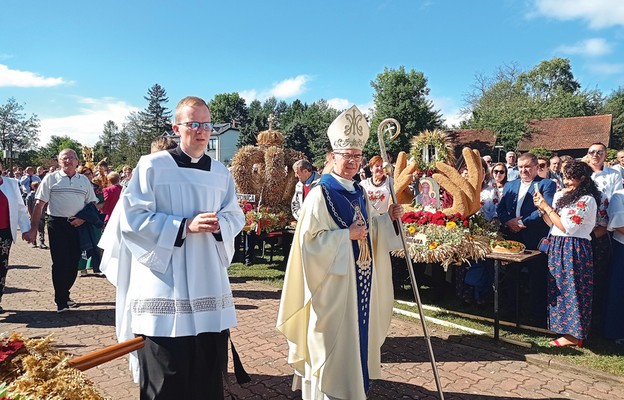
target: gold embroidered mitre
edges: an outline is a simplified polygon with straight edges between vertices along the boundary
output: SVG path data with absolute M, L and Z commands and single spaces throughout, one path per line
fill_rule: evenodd
M 364 116 L 355 105 L 340 114 L 330 125 L 327 132 L 328 137 L 333 150 L 354 149 L 358 149 L 362 150 L 368 140 L 369 134 L 369 126 Z

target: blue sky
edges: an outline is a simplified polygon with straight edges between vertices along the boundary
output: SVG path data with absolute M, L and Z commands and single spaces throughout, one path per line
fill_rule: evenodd
M 624 0 L 464 0 L 257 1 L 247 0 L 214 2 L 194 0 L 174 1 L 151 0 L 65 1 L 2 0 L 0 8 L 0 105 L 13 96 L 23 106 L 26 115 L 36 114 L 41 121 L 40 146 L 46 143 L 51 135 L 69 135 L 85 144 L 95 144 L 107 119 L 121 125 L 129 112 L 145 108 L 147 89 L 157 82 L 167 90 L 170 109 L 185 95 L 197 95 L 209 100 L 217 93 L 239 92 L 248 102 L 273 96 L 288 102 L 298 99 L 310 103 L 323 98 L 339 109 L 355 104 L 366 110 L 373 105 L 370 82 L 387 67 L 421 70 L 428 79 L 429 97 L 451 125 L 460 119 L 459 111 L 478 74 L 490 76 L 502 65 L 514 63 L 526 70 L 551 57 L 569 57 L 574 75 L 584 89 L 598 89 L 607 95 L 624 84 Z

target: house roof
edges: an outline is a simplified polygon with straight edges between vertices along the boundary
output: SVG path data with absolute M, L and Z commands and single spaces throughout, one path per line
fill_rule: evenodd
M 459 156 L 463 147 L 468 147 L 479 150 L 482 155 L 491 154 L 496 142 L 496 135 L 491 130 L 467 129 L 459 129 L 457 130 L 451 130 L 447 131 L 455 144 L 455 148 L 456 158 L 459 159 Z
M 213 126 L 213 131 L 212 135 L 220 135 L 224 133 L 229 130 L 234 130 L 239 131 L 241 130 L 237 127 L 239 126 L 234 126 L 233 127 L 231 123 L 215 123 Z
M 612 122 L 612 114 L 564 118 L 556 118 L 530 121 L 531 134 L 519 141 L 518 146 L 518 151 L 526 151 L 536 148 L 542 147 L 555 151 L 585 149 L 589 148 L 591 144 L 599 142 L 603 143 L 608 146 L 610 138 Z

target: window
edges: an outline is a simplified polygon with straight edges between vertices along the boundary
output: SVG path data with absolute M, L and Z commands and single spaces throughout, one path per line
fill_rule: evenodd
M 216 150 L 217 148 L 217 140 L 216 138 L 212 138 L 209 140 L 209 144 L 208 149 L 211 150 Z

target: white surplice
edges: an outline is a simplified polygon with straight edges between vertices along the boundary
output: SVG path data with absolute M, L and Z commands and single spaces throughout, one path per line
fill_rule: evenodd
M 104 251 L 101 269 L 117 289 L 116 329 L 119 342 L 131 339 L 137 334 L 168 337 L 194 336 L 204 332 L 218 332 L 236 326 L 235 310 L 227 270 L 234 253 L 234 239 L 244 225 L 244 216 L 236 198 L 234 181 L 226 166 L 212 159 L 210 171 L 179 167 L 167 150 L 141 157 L 127 189 L 123 193 L 108 223 L 99 245 Z M 188 233 L 179 248 L 175 244 L 183 218 L 191 218 L 201 212 L 217 212 L 222 240 L 218 241 L 212 233 Z M 131 367 L 136 381 L 138 377 L 138 360 L 131 356 Z

